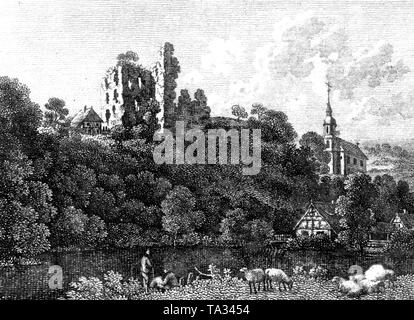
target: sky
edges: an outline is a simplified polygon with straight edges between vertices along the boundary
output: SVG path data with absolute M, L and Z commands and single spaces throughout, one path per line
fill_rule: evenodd
M 63 98 L 72 114 L 85 105 L 100 106 L 99 86 L 106 70 L 115 63 L 118 54 L 130 50 L 137 52 L 143 65 L 150 66 L 155 62 L 160 46 L 167 41 L 172 43 L 181 66 L 177 90 L 189 89 L 192 95 L 198 87 L 205 91 L 213 115 L 230 115 L 231 105 L 238 104 L 249 110 L 252 103 L 259 102 L 270 108 L 284 111 L 299 135 L 309 131 L 321 132 L 327 97 L 325 82 L 329 81 L 333 86 L 331 103 L 341 137 L 352 141 L 379 140 L 391 141 L 414 137 L 414 19 L 409 17 L 414 10 L 414 1 L 336 1 L 206 0 L 137 0 L 53 1 L 0 0 L 0 74 L 19 79 L 30 88 L 32 100 L 43 106 L 50 97 Z

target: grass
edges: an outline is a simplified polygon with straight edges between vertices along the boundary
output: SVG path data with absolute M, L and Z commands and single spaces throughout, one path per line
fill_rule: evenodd
M 294 276 L 294 285 L 292 291 L 280 291 L 275 287 L 269 291 L 260 291 L 256 294 L 250 294 L 247 282 L 234 278 L 221 281 L 219 280 L 203 280 L 195 281 L 192 286 L 187 286 L 173 289 L 164 293 L 156 292 L 152 292 L 148 294 L 140 294 L 135 298 L 149 300 L 163 300 L 167 299 L 176 300 L 186 299 L 191 300 L 205 300 L 209 299 L 218 300 L 354 300 L 338 293 L 337 287 L 329 280 L 317 280 L 302 276 Z M 381 293 L 366 295 L 358 298 L 362 300 L 414 300 L 414 275 L 406 275 L 404 276 L 399 276 L 393 287 L 386 288 Z

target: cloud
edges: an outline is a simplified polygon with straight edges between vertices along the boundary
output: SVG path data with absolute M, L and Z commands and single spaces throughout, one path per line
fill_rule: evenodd
M 339 126 L 351 137 L 354 132 L 347 132 L 350 125 L 359 125 L 361 130 L 354 131 L 363 133 L 364 121 L 383 126 L 391 125 L 385 118 L 392 116 L 400 118 L 410 116 L 408 100 L 394 97 L 394 102 L 385 103 L 378 100 L 368 100 L 374 93 L 374 89 L 393 82 L 401 78 L 410 71 L 401 59 L 395 63 L 393 58 L 394 50 L 391 44 L 379 41 L 376 45 L 356 50 L 350 45 L 349 36 L 342 26 L 328 24 L 308 12 L 293 19 L 286 18 L 275 25 L 271 41 L 265 43 L 255 51 L 253 60 L 254 72 L 250 77 L 244 79 L 234 77 L 230 82 L 228 93 L 217 106 L 212 104 L 213 109 L 228 110 L 226 106 L 238 103 L 249 109 L 252 103 L 259 102 L 285 112 L 300 134 L 310 130 L 320 131 L 327 96 L 325 83 L 328 79 L 333 84 L 332 102 Z M 370 112 L 363 111 L 366 107 Z
M 363 121 L 369 118 L 374 119 L 381 125 L 385 125 L 389 126 L 394 121 L 405 121 L 414 118 L 414 90 L 407 93 L 400 92 L 400 93 L 391 95 L 386 101 L 381 101 L 374 97 L 371 97 L 362 103 L 362 105 L 358 113 L 352 117 L 352 121 Z
M 208 51 L 206 55 L 202 57 L 201 65 L 204 70 L 212 72 L 215 74 L 229 76 L 232 72 L 234 67 L 243 60 L 244 52 L 243 47 L 241 41 L 232 38 L 228 39 L 214 38 L 209 44 L 207 49 Z
M 400 78 L 411 70 L 400 59 L 396 64 L 392 64 L 393 47 L 390 43 L 378 42 L 374 47 L 365 49 L 361 52 L 354 54 L 349 52 L 340 59 L 329 63 L 328 72 L 327 76 L 329 80 L 335 87 L 341 91 L 341 97 L 347 99 L 352 99 L 354 94 L 354 90 L 364 84 L 374 88 L 382 84 L 384 81 L 393 82 Z

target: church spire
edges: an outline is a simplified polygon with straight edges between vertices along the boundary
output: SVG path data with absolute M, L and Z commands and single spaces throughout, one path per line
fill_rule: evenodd
M 330 95 L 331 87 L 332 87 L 330 83 L 328 82 L 326 83 L 327 87 L 327 90 L 328 96 L 326 112 L 326 116 L 330 116 L 331 118 L 332 114 L 332 110 L 330 102 Z
M 324 126 L 324 135 L 330 135 L 334 136 L 336 132 L 336 121 L 334 117 L 332 115 L 332 110 L 330 102 L 330 94 L 332 86 L 328 81 L 327 84 L 328 98 L 326 110 L 326 114 L 323 126 Z

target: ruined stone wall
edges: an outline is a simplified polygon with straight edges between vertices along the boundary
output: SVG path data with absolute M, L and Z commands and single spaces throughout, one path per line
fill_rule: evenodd
M 123 96 L 122 73 L 122 69 L 120 66 L 110 68 L 103 79 L 101 86 L 101 96 L 102 100 L 101 105 L 102 105 L 100 115 L 104 121 L 103 128 L 111 128 L 116 125 L 121 125 L 121 118 L 123 114 L 123 110 L 121 106 L 123 105 Z
M 159 104 L 161 111 L 157 114 L 158 122 L 161 126 L 162 129 L 164 126 L 164 77 L 165 73 L 164 64 L 164 47 L 161 47 L 158 54 L 158 58 L 152 70 L 152 74 L 155 81 L 155 99 Z

